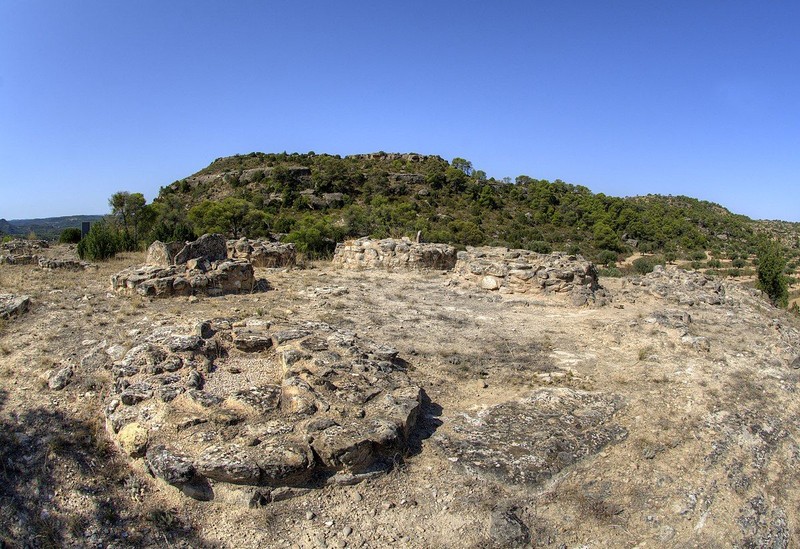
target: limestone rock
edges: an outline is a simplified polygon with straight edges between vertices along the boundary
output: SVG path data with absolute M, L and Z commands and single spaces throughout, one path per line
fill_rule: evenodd
M 209 262 L 220 261 L 227 259 L 227 247 L 225 238 L 220 234 L 204 234 L 197 241 L 189 242 L 174 256 L 174 264 L 179 265 L 185 263 L 190 259 L 201 258 L 206 258 Z
M 211 346 L 197 335 L 197 321 L 185 327 L 161 327 L 144 336 L 113 367 L 117 387 L 106 408 L 106 416 L 120 446 L 130 447 L 129 439 L 141 430 L 147 433 L 146 461 L 153 472 L 194 498 L 212 498 L 203 478 L 220 482 L 274 487 L 301 486 L 319 478 L 341 475 L 357 482 L 390 467 L 394 456 L 404 452 L 419 413 L 423 394 L 397 363 L 397 349 L 360 339 L 357 335 L 317 322 L 271 322 L 259 317 L 236 321 L 206 321 L 215 343 Z M 214 367 L 198 371 L 212 356 Z M 179 364 L 184 374 L 165 365 Z
M 0 319 L 6 319 L 15 316 L 19 316 L 27 312 L 30 306 L 30 297 L 26 295 L 0 294 Z
M 148 438 L 148 431 L 138 423 L 134 422 L 127 425 L 122 428 L 117 435 L 118 442 L 122 450 L 129 456 L 134 458 L 143 457 L 147 448 Z
M 424 270 L 428 269 L 449 270 L 453 268 L 456 262 L 456 249 L 446 244 L 421 243 L 413 242 L 409 238 L 397 239 L 372 240 L 366 237 L 337 244 L 332 263 L 348 268 L 375 268 L 409 270 Z
M 466 251 L 458 252 L 454 271 L 459 278 L 472 282 L 484 289 L 492 291 L 498 290 L 502 293 L 527 294 L 543 294 L 557 296 L 568 296 L 572 304 L 579 306 L 590 304 L 604 305 L 608 300 L 608 296 L 599 285 L 597 272 L 595 266 L 581 257 L 562 253 L 540 254 L 526 250 L 518 250 L 496 247 L 467 247 Z
M 255 240 L 249 240 L 244 238 L 237 240 L 228 240 L 227 245 L 229 258 L 245 259 L 251 262 L 255 268 L 278 268 L 293 267 L 296 263 L 296 246 L 292 243 L 287 243 L 273 242 L 261 239 Z
M 622 404 L 613 396 L 565 388 L 549 388 L 535 391 L 530 396 L 477 410 L 474 415 L 465 416 L 454 421 L 447 434 L 437 435 L 446 453 L 457 458 L 461 465 L 480 474 L 499 477 L 512 484 L 535 485 L 549 478 L 574 462 L 599 451 L 608 444 L 624 439 L 627 434 L 625 429 L 614 423 L 613 416 Z
M 179 242 L 164 243 L 160 241 L 156 240 L 148 247 L 146 260 L 146 264 L 154 266 L 167 267 L 175 264 L 175 257 L 180 250 L 185 246 L 185 243 Z
M 64 389 L 71 379 L 73 375 L 72 367 L 66 366 L 55 371 L 49 376 L 48 385 L 52 390 L 59 390 Z
M 238 260 L 227 260 L 211 264 L 209 270 L 187 268 L 179 265 L 168 267 L 145 266 L 126 269 L 111 277 L 112 289 L 117 293 L 129 295 L 138 294 L 147 297 L 167 297 L 201 295 L 217 296 L 229 293 L 251 292 L 261 287 L 255 279 L 253 268 L 249 262 Z

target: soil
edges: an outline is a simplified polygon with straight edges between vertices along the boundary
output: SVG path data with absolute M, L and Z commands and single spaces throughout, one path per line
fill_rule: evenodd
M 345 270 L 322 261 L 291 270 L 256 269 L 256 277 L 269 280 L 268 292 L 215 297 L 155 299 L 115 295 L 110 289 L 110 275 L 144 262 L 144 254 L 128 254 L 83 271 L 45 271 L 33 266 L 0 266 L 0 293 L 31 296 L 31 310 L 0 325 L 0 546 L 15 547 L 611 547 L 757 547 L 787 547 L 800 536 L 800 434 L 797 383 L 800 378 L 800 323 L 796 317 L 775 308 L 753 291 L 728 281 L 718 289 L 688 277 L 600 279 L 614 301 L 600 308 L 578 307 L 543 295 L 500 295 L 458 280 L 449 271 L 401 272 Z M 231 490 L 211 501 L 197 501 L 151 475 L 142 461 L 123 454 L 106 430 L 104 408 L 114 389 L 106 351 L 125 350 L 158 326 L 187 325 L 218 317 L 260 317 L 278 322 L 321 321 L 398 350 L 410 379 L 424 390 L 423 408 L 406 451 L 389 472 L 352 486 L 318 486 L 286 500 L 251 506 L 252 489 Z M 53 257 L 73 257 L 74 250 L 58 246 L 46 252 Z M 66 367 L 72 371 L 62 388 L 51 380 Z

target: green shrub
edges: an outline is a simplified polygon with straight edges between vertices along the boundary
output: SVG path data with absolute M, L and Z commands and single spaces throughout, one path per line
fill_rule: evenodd
M 696 261 L 702 261 L 706 259 L 706 255 L 705 251 L 702 251 L 698 250 L 691 253 L 690 258 L 691 260 Z
M 623 276 L 622 272 L 619 268 L 615 267 L 610 267 L 598 270 L 598 275 L 602 277 L 611 277 L 618 278 Z
M 617 260 L 617 253 L 613 251 L 609 250 L 601 250 L 597 256 L 597 262 L 605 265 L 609 266 Z
M 111 227 L 103 220 L 92 225 L 91 229 L 84 239 L 78 243 L 77 251 L 80 258 L 92 261 L 96 261 L 105 260 L 115 256 L 122 248 L 122 239 L 119 233 Z
M 775 242 L 768 242 L 763 245 L 759 251 L 757 259 L 757 273 L 758 287 L 767 294 L 774 305 L 780 307 L 786 307 L 788 304 L 788 285 L 787 278 L 783 273 L 786 263 L 779 247 Z
M 747 264 L 746 260 L 739 257 L 738 257 L 732 261 L 732 267 L 739 269 L 744 268 Z
M 712 260 L 708 260 L 707 265 L 710 269 L 711 268 L 717 269 L 721 267 L 721 263 L 719 259 L 710 259 Z
M 642 275 L 652 272 L 655 266 L 663 263 L 663 258 L 656 256 L 644 256 L 633 261 L 632 265 L 636 273 Z
M 60 243 L 71 244 L 75 244 L 81 241 L 82 234 L 81 229 L 72 227 L 63 230 L 60 235 L 59 240 Z

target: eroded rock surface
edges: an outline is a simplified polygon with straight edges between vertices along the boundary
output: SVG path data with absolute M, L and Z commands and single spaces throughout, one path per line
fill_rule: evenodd
M 421 390 L 406 375 L 394 349 L 377 345 L 322 323 L 274 324 L 259 317 L 236 322 L 221 318 L 201 323 L 194 329 L 161 328 L 144 338 L 112 366 L 116 389 L 105 406 L 108 427 L 129 456 L 144 456 L 152 473 L 195 497 L 197 488 L 208 481 L 272 487 L 313 485 L 335 474 L 353 478 L 386 468 L 396 456 L 402 456 L 420 410 Z M 209 494 L 201 490 L 202 500 Z
M 605 304 L 609 297 L 599 284 L 595 266 L 581 257 L 559 252 L 548 254 L 541 254 L 525 250 L 496 247 L 469 247 L 464 251 L 459 252 L 455 271 L 460 278 L 467 280 L 487 290 L 505 293 L 532 293 L 562 295 L 569 296 L 574 305 L 595 304 Z
M 440 435 L 440 445 L 465 468 L 514 484 L 535 484 L 548 479 L 566 467 L 585 457 L 596 453 L 606 445 L 624 439 L 628 432 L 612 420 L 614 415 L 621 405 L 619 399 L 599 393 L 563 388 L 544 388 L 536 391 L 527 397 L 480 409 L 473 414 L 464 414 L 454 420 L 447 433 Z
M 456 263 L 456 249 L 448 244 L 422 243 L 412 242 L 409 238 L 374 240 L 367 238 L 362 238 L 337 244 L 332 263 L 349 268 L 376 268 L 410 270 L 428 269 L 443 270 L 452 270 Z

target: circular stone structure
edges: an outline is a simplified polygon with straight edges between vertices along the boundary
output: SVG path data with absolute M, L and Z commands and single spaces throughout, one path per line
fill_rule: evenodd
M 422 390 L 409 379 L 395 349 L 368 342 L 351 333 L 320 322 L 274 323 L 259 317 L 242 320 L 218 319 L 201 322 L 191 328 L 161 327 L 142 339 L 112 366 L 116 385 L 106 404 L 107 427 L 123 451 L 133 459 L 142 459 L 151 473 L 196 499 L 212 499 L 219 483 L 267 487 L 254 493 L 262 502 L 271 489 L 318 486 L 326 482 L 353 483 L 385 470 L 404 453 L 420 409 Z

